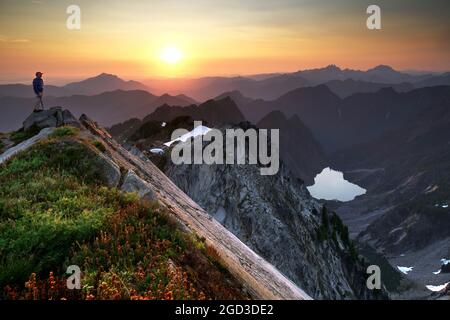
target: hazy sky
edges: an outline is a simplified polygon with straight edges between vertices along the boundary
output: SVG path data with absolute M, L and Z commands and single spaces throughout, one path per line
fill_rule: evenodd
M 48 79 L 60 79 L 79 78 L 105 72 L 114 73 L 126 78 L 141 78 L 157 76 L 184 76 L 195 77 L 205 75 L 248 74 L 296 70 L 335 64 L 343 67 L 366 69 L 379 64 L 388 64 L 398 69 L 450 71 L 450 0 L 429 0 L 425 1 L 405 0 L 368 1 L 364 0 L 345 1 L 297 0 L 216 0 L 177 1 L 171 0 L 131 0 L 123 1 L 101 0 L 0 0 L 0 82 L 27 80 L 36 70 L 44 71 Z M 380 5 L 382 14 L 382 30 L 367 30 L 366 25 L 366 9 L 369 4 Z M 75 3 L 81 7 L 81 30 L 66 29 L 67 7 Z M 170 65 L 161 60 L 160 53 L 168 46 L 177 48 L 184 56 L 178 64 Z

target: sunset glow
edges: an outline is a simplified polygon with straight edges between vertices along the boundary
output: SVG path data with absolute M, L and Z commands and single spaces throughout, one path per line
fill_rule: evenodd
M 170 64 L 175 64 L 179 62 L 182 58 L 183 57 L 183 53 L 176 47 L 172 46 L 168 47 L 165 47 L 161 52 L 160 57 L 163 62 Z
M 382 62 L 400 70 L 414 69 L 441 71 L 450 69 L 448 33 L 446 16 L 448 3 L 440 1 L 378 1 L 383 11 L 383 30 L 370 31 L 365 26 L 367 4 L 363 2 L 290 0 L 274 1 L 184 1 L 93 1 L 81 0 L 77 2 L 81 11 L 81 29 L 67 30 L 66 1 L 18 1 L 6 0 L 0 2 L 0 81 L 21 81 L 38 69 L 45 70 L 47 79 L 55 79 L 59 77 L 78 78 L 108 72 L 135 79 L 150 77 L 194 77 L 220 75 L 239 75 L 276 72 L 286 72 L 335 64 L 344 68 L 368 69 Z

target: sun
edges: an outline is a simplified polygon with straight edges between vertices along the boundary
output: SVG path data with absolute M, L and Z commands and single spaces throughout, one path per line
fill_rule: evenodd
M 160 54 L 160 59 L 166 63 L 171 64 L 175 64 L 179 62 L 183 57 L 183 52 L 179 49 L 177 47 L 172 46 L 163 48 Z

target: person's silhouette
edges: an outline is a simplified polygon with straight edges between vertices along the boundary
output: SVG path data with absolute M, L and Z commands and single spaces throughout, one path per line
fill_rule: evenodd
M 43 95 L 43 91 L 44 83 L 42 77 L 43 73 L 41 72 L 36 72 L 36 76 L 34 80 L 33 81 L 33 89 L 36 95 L 37 100 L 34 106 L 34 112 L 43 111 L 44 107 L 42 99 Z

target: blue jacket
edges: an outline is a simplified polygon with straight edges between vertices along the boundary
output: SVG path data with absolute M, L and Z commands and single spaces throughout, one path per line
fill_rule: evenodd
M 41 78 L 36 77 L 33 81 L 33 89 L 36 95 L 38 95 L 42 93 L 43 92 L 43 88 L 44 84 L 43 79 Z

